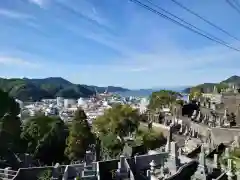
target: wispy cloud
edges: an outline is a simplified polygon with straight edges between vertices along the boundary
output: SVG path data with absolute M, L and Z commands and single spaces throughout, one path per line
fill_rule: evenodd
M 27 14 L 11 10 L 7 9 L 0 9 L 0 16 L 3 16 L 8 18 L 17 19 L 33 19 L 33 17 Z
M 141 72 L 149 70 L 149 69 L 144 67 L 141 67 L 137 68 L 130 69 L 127 71 L 134 72 Z
M 94 6 L 90 4 L 89 7 L 90 8 L 86 8 L 81 11 L 84 16 L 99 24 L 99 25 L 110 26 L 106 18 L 103 18 L 103 17 L 97 10 Z
M 48 1 L 49 0 L 29 0 L 29 2 L 37 5 L 42 8 L 43 8 L 47 5 Z
M 59 6 L 61 8 L 65 11 L 71 14 L 76 16 L 81 19 L 85 19 L 87 23 L 98 25 L 96 26 L 108 29 L 112 28 L 111 27 L 111 24 L 109 23 L 107 18 L 104 16 L 102 11 L 94 6 L 93 2 L 87 1 L 89 0 L 74 1 L 74 3 L 69 1 L 64 1 L 64 0 L 62 1 L 55 1 L 55 6 Z
M 34 62 L 33 63 L 29 61 L 24 60 L 24 59 L 12 57 L 4 56 L 0 56 L 0 64 L 8 66 L 10 66 L 24 68 L 38 68 L 42 67 L 42 65 L 38 63 Z
M 170 69 L 173 70 L 178 70 L 180 69 L 185 71 L 194 69 L 198 69 L 212 67 L 221 67 L 226 66 L 229 62 L 233 63 L 237 61 L 240 57 L 240 53 L 231 50 L 225 47 L 218 45 L 213 44 L 210 46 L 206 46 L 201 48 L 191 49 L 185 49 L 180 46 L 176 43 L 169 43 L 171 40 L 155 42 L 155 48 L 153 45 L 153 51 L 145 52 L 129 45 L 128 41 L 121 41 L 118 36 L 114 38 L 112 35 L 110 38 L 95 34 L 96 35 L 88 35 L 87 37 L 110 48 L 120 52 L 123 57 L 120 57 L 112 62 L 110 66 L 115 69 L 118 69 L 118 71 L 131 72 L 150 71 L 161 70 L 165 71 Z

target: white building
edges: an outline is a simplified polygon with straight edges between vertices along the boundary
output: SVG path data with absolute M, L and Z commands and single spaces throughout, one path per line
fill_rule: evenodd
M 79 98 L 78 101 L 77 105 L 78 103 L 78 107 L 83 107 L 87 104 L 86 103 L 83 98 Z
M 139 109 L 140 113 L 142 113 L 146 112 L 148 104 L 149 104 L 149 100 L 146 98 L 142 98 L 139 105 Z
M 56 98 L 57 102 L 57 106 L 62 107 L 64 104 L 64 98 L 62 97 L 58 97 Z
M 76 105 L 76 100 L 74 99 L 64 99 L 64 108 L 69 108 L 75 105 Z

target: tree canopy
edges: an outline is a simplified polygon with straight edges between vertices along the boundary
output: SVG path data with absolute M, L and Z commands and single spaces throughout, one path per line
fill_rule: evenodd
M 106 134 L 106 135 L 101 137 L 101 142 L 102 152 L 103 154 L 111 157 L 112 158 L 114 158 L 120 155 L 122 151 L 124 146 L 124 142 L 119 139 L 116 134 L 114 134 L 110 132 L 111 133 Z
M 153 131 L 147 131 L 149 132 L 145 132 L 143 135 L 143 145 L 144 145 L 146 149 L 150 149 L 152 150 L 160 147 L 165 144 L 166 139 L 165 138 L 162 133 L 157 133 Z
M 223 81 L 219 83 L 206 83 L 200 84 L 196 86 L 190 88 L 186 88 L 184 91 L 185 93 L 189 93 L 194 90 L 196 91 L 197 90 L 202 92 L 203 93 L 209 93 L 213 92 L 215 86 L 220 94 L 221 90 L 224 90 L 228 88 L 228 83 L 233 83 L 236 81 L 230 81 L 232 80 L 228 81 L 230 82 L 226 81 L 227 82 Z M 239 84 L 238 81 L 237 84 Z
M 175 101 L 182 96 L 181 95 L 181 94 L 177 92 L 169 90 L 159 90 L 161 91 L 154 92 L 151 94 L 150 99 L 149 106 L 147 107 L 151 110 L 157 110 L 155 109 L 160 108 L 164 105 L 168 105 L 169 106 L 177 102 Z
M 140 117 L 137 110 L 132 108 L 128 105 L 121 105 L 119 104 L 114 106 L 110 109 L 106 110 L 103 115 L 97 118 L 93 123 L 93 127 L 94 131 L 98 136 L 101 142 L 101 147 L 103 154 L 107 153 L 109 157 L 115 158 L 122 152 L 124 145 L 124 137 L 129 135 L 129 133 L 132 133 L 138 129 Z
M 121 137 L 123 137 L 133 132 L 138 128 L 140 116 L 137 110 L 132 108 L 128 105 L 114 105 L 113 108 L 106 110 L 103 115 L 99 117 L 93 122 L 94 130 L 96 133 L 100 133 L 100 137 L 102 135 L 108 134 L 110 132 L 117 135 Z
M 13 99 L 15 98 L 10 97 L 7 92 L 5 92 L 1 90 L 0 91 L 0 118 L 4 116 L 7 113 L 13 115 L 11 116 L 16 116 L 20 113 L 20 109 L 19 104 Z
M 6 152 L 8 149 L 12 150 L 16 149 L 18 144 L 21 130 L 21 122 L 18 116 L 20 112 L 19 104 L 12 98 L 7 93 L 0 90 L 0 143 L 0 149 L 2 153 Z
M 201 97 L 203 92 L 202 91 L 201 89 L 193 88 L 190 90 L 190 94 L 189 97 L 191 100 L 195 98 L 197 99 Z
M 106 88 L 107 87 L 101 87 L 84 85 L 80 85 L 74 84 L 60 77 L 48 77 L 50 78 L 40 79 L 34 79 L 22 78 L 24 79 L 16 78 L 8 79 L 0 78 L 0 89 L 1 89 L 7 92 L 13 97 L 14 97 L 23 101 L 27 101 L 31 100 L 36 101 L 40 100 L 44 98 L 54 98 L 58 96 L 61 96 L 65 98 L 72 98 L 87 97 L 91 96 L 95 94 L 95 87 L 99 93 L 104 92 Z M 112 86 L 108 87 L 108 92 L 116 92 L 126 91 L 129 89 L 125 89 L 120 87 L 113 87 Z
M 52 162 L 56 163 L 62 160 L 63 161 L 64 160 L 63 153 L 64 155 L 65 143 L 67 135 L 66 127 L 61 119 L 54 117 L 40 116 L 38 117 L 34 117 L 28 120 L 24 126 L 22 132 L 21 137 L 26 144 L 26 152 L 30 153 L 31 154 L 45 164 L 52 164 Z
M 91 129 L 87 121 L 87 117 L 85 113 L 82 109 L 78 109 L 75 114 L 74 118 L 70 127 L 70 130 L 69 135 L 67 139 L 67 146 L 65 150 L 65 154 L 69 159 L 70 160 L 74 160 L 74 161 L 83 159 L 84 156 L 86 151 L 90 146 L 92 144 L 94 144 L 94 136 L 91 131 Z

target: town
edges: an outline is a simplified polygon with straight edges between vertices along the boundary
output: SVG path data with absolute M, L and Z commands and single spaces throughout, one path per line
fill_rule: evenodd
M 150 98 L 122 97 L 113 93 L 97 93 L 91 98 L 67 99 L 60 97 L 53 99 L 43 99 L 39 102 L 32 103 L 14 100 L 20 109 L 17 116 L 21 122 L 21 140 L 23 144 L 28 141 L 27 153 L 22 152 L 10 145 L 17 127 L 13 130 L 11 126 L 16 126 L 13 120 L 14 107 L 10 107 L 12 112 L 6 111 L 2 118 L 2 131 L 10 131 L 11 137 L 7 134 L 2 134 L 6 141 L 0 141 L 9 149 L 2 153 L 2 167 L 0 175 L 3 179 L 61 179 L 65 180 L 78 179 L 167 179 L 238 179 L 240 164 L 239 158 L 240 144 L 239 136 L 240 130 L 239 124 L 238 103 L 240 95 L 236 86 L 228 83 L 228 87 L 219 91 L 215 85 L 212 92 L 205 93 L 198 90 L 192 90 L 188 96 L 187 101 L 183 100 L 182 94 L 168 90 L 161 90 L 157 92 L 153 92 Z M 7 93 L 2 92 L 2 98 L 11 100 L 11 97 L 7 97 Z M 68 143 L 61 148 L 61 143 Z M 232 103 L 234 98 L 235 108 Z M 59 154 L 64 151 L 65 155 Z M 66 126 L 70 127 L 65 131 Z M 52 143 L 53 147 L 47 143 Z
M 240 15 L 240 0 L 208 1 L 176 0 L 5 0 L 0 0 L 0 172 L 0 180 L 240 180 L 240 75 L 239 71 L 240 43 L 239 19 Z

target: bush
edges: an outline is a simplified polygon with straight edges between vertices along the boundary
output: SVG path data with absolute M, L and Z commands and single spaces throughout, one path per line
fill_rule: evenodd
M 164 143 L 165 145 L 166 139 L 163 135 L 162 133 L 158 133 L 151 131 L 147 132 L 146 131 L 144 135 L 143 136 L 143 143 L 145 147 L 145 148 L 150 149 L 155 149 L 161 147 Z
M 50 170 L 45 170 L 39 174 L 38 179 L 39 180 L 51 180 L 52 176 L 52 171 Z

